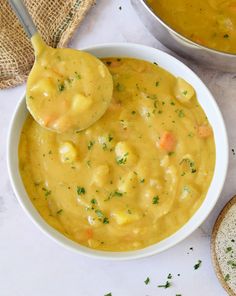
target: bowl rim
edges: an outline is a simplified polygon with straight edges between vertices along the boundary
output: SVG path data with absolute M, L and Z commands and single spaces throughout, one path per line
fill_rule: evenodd
M 222 132 L 222 142 L 224 146 L 224 162 L 222 161 L 223 169 L 217 174 L 220 174 L 220 185 L 218 186 L 217 193 L 210 205 L 204 211 L 200 220 L 194 222 L 194 226 L 185 231 L 185 229 L 201 209 L 204 203 L 207 198 L 207 194 L 202 204 L 190 219 L 179 229 L 175 233 L 163 240 L 157 243 L 139 250 L 119 252 L 95 250 L 81 245 L 69 239 L 47 224 L 34 207 L 24 189 L 27 200 L 25 202 L 20 192 L 20 186 L 24 187 L 21 178 L 20 179 L 21 185 L 17 184 L 16 174 L 19 174 L 18 153 L 10 153 L 18 149 L 18 145 L 13 147 L 12 143 L 17 136 L 15 134 L 15 127 L 17 127 L 17 120 L 22 108 L 26 108 L 25 99 L 25 95 L 22 96 L 17 105 L 12 116 L 8 132 L 7 143 L 7 167 L 10 181 L 15 195 L 22 208 L 27 215 L 39 229 L 49 237 L 65 248 L 71 250 L 80 254 L 99 259 L 118 261 L 138 259 L 148 257 L 164 251 L 174 246 L 188 237 L 205 221 L 217 202 L 222 191 L 226 177 L 228 166 L 228 159 L 229 157 L 227 133 L 223 117 L 219 108 L 213 96 L 201 79 L 187 66 L 182 62 L 164 51 L 151 47 L 133 43 L 102 43 L 104 44 L 95 45 L 82 48 L 88 52 L 92 51 L 107 50 L 133 50 L 133 58 L 140 59 L 137 52 L 142 50 L 153 51 L 158 57 L 158 54 L 176 63 L 195 77 L 208 94 L 212 105 L 215 109 Z M 169 242 L 173 236 L 177 236 L 174 241 Z M 217 171 L 215 169 L 212 180 Z M 23 124 L 19 127 L 21 132 Z M 17 144 L 19 144 L 19 134 L 18 136 Z M 126 56 L 121 54 L 120 57 L 124 57 Z M 211 187 L 211 183 L 208 189 Z
M 207 51 L 218 55 L 225 56 L 229 57 L 234 58 L 236 57 L 236 54 L 218 50 L 207 46 L 202 45 L 189 39 L 177 31 L 171 26 L 166 23 L 161 17 L 156 14 L 150 6 L 150 5 L 147 4 L 146 0 L 137 0 L 138 1 L 139 1 L 150 14 L 167 29 L 171 31 L 172 33 L 177 35 L 180 38 L 186 42 L 194 46 Z

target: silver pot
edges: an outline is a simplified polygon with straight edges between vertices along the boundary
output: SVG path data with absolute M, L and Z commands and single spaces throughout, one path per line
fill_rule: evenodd
M 204 46 L 198 44 L 186 38 L 171 28 L 154 13 L 144 0 L 131 0 L 132 5 L 143 22 L 150 32 L 163 44 L 170 49 L 174 51 L 183 57 L 187 57 L 203 64 L 211 68 L 214 68 L 218 70 L 230 72 L 236 72 L 236 54 L 232 54 L 226 53 L 208 48 Z

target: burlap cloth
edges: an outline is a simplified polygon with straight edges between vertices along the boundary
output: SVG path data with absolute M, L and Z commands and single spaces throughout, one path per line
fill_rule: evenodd
M 7 1 L 8 0 L 0 0 L 0 89 L 11 87 L 23 83 L 26 79 L 34 61 L 34 53 L 30 41 L 24 31 L 18 20 Z M 23 0 L 34 21 L 39 32 L 40 32 L 47 44 L 53 47 L 64 47 L 72 36 L 76 29 L 95 0 Z

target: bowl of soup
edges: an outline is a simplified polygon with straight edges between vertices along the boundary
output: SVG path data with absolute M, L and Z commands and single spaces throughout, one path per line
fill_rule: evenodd
M 233 0 L 228 0 L 224 1 L 220 0 L 193 0 L 166 0 L 131 0 L 133 6 L 149 31 L 162 43 L 167 47 L 176 52 L 184 57 L 190 58 L 206 66 L 217 69 L 222 71 L 235 72 L 236 66 L 236 35 L 235 31 L 236 21 L 236 2 Z
M 215 100 L 203 82 L 185 65 L 173 57 L 157 49 L 135 44 L 105 44 L 84 49 L 101 59 L 112 75 L 114 88 L 112 101 L 104 116 L 86 130 L 58 134 L 42 127 L 34 121 L 27 110 L 24 95 L 20 100 L 12 119 L 8 141 L 8 169 L 13 188 L 19 202 L 32 221 L 46 234 L 60 244 L 79 253 L 99 258 L 116 260 L 140 258 L 158 253 L 173 246 L 188 236 L 206 219 L 220 195 L 226 175 L 228 162 L 228 147 L 227 136 L 223 119 Z

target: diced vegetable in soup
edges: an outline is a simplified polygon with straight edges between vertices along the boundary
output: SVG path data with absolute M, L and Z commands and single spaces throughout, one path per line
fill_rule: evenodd
M 113 101 L 104 116 L 87 130 L 62 134 L 54 133 L 41 127 L 29 116 L 26 121 L 22 131 L 19 147 L 20 171 L 26 189 L 32 202 L 45 221 L 69 238 L 81 244 L 95 249 L 113 251 L 123 251 L 140 249 L 160 241 L 174 233 L 190 219 L 202 203 L 207 193 L 213 174 L 215 163 L 215 153 L 214 134 L 205 114 L 197 100 L 195 91 L 189 83 L 180 78 L 176 78 L 166 71 L 154 64 L 140 60 L 124 58 L 111 58 L 103 60 L 112 74 L 114 86 Z
M 236 0 L 146 0 L 147 4 L 153 9 L 155 13 L 169 25 L 178 32 L 197 43 L 218 50 L 230 53 L 236 53 Z

